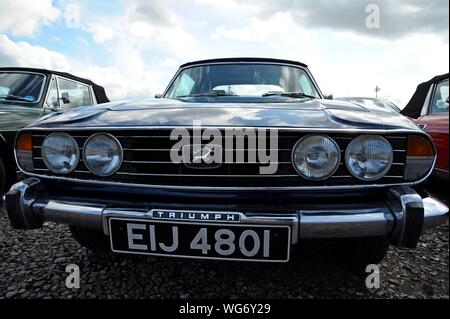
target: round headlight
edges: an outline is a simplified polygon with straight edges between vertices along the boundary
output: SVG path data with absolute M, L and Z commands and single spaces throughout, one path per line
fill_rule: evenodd
M 328 178 L 335 172 L 339 165 L 340 159 L 340 151 L 338 146 L 335 141 L 328 137 L 323 135 L 308 135 L 299 140 L 294 147 L 292 158 L 292 162 L 297 172 L 303 177 L 309 180 L 322 180 Z
M 41 153 L 43 161 L 47 168 L 51 171 L 58 174 L 67 174 L 73 171 L 78 164 L 80 157 L 80 151 L 77 142 L 69 135 L 65 133 L 52 133 L 45 138 L 41 148 Z
M 369 136 L 360 136 L 353 140 L 348 146 L 346 152 L 346 164 L 348 169 L 353 176 L 361 180 L 370 181 L 376 180 L 384 176 L 389 170 L 392 164 L 393 154 L 392 148 L 389 142 L 380 136 L 367 135 Z
M 122 163 L 123 155 L 122 148 L 118 140 L 110 134 L 102 133 L 91 136 L 85 143 L 83 150 L 83 158 L 86 166 L 91 172 L 99 176 L 109 176 L 115 173 L 120 167 Z

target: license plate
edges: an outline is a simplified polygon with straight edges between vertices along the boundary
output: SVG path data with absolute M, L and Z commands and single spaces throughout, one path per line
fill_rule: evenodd
M 113 252 L 136 254 L 179 257 L 203 259 L 218 259 L 271 262 L 287 262 L 290 256 L 291 234 L 291 227 L 283 225 L 254 225 L 184 222 L 115 218 L 109 218 L 109 224 L 111 248 Z

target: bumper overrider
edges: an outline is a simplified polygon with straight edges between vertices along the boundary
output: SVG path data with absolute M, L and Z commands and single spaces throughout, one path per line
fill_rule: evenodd
M 296 244 L 301 239 L 348 238 L 379 236 L 386 236 L 394 246 L 413 248 L 415 247 L 423 231 L 448 222 L 448 207 L 432 197 L 423 198 L 414 190 L 407 186 L 398 186 L 390 188 L 384 201 L 375 203 L 335 205 L 331 208 L 319 203 L 313 208 L 309 205 L 303 208 L 300 203 L 293 214 L 281 214 L 269 210 L 268 213 L 232 210 L 240 217 L 232 222 L 248 225 L 286 225 L 291 227 L 291 243 Z M 113 218 L 130 218 L 148 220 L 159 218 L 154 214 L 154 210 L 164 210 L 164 207 L 150 207 L 143 205 L 139 209 L 134 206 L 126 207 L 122 205 L 115 207 L 103 199 L 84 201 L 68 196 L 58 196 L 47 193 L 43 183 L 37 178 L 28 178 L 14 185 L 5 196 L 6 207 L 12 226 L 17 229 L 32 229 L 41 228 L 45 221 L 61 223 L 103 231 L 105 235 L 109 234 L 108 219 Z M 216 212 L 213 212 L 217 222 L 227 222 L 226 217 L 222 216 L 227 211 L 218 207 Z

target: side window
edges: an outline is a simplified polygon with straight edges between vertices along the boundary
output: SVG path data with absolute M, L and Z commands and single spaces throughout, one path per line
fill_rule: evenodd
M 449 105 L 448 101 L 449 95 L 449 80 L 447 79 L 437 84 L 432 101 L 431 110 L 431 114 L 446 113 L 450 112 L 449 111 Z
M 190 94 L 195 83 L 195 82 L 190 76 L 185 73 L 183 73 L 179 80 L 177 84 L 174 84 L 174 87 L 176 87 L 176 90 L 169 95 L 172 97 L 174 97 L 188 95 Z
M 313 89 L 311 84 L 309 80 L 306 75 L 304 75 L 304 74 L 300 76 L 299 81 L 300 88 L 303 93 L 309 95 L 315 95 L 314 89 Z
M 61 109 L 69 109 L 81 106 L 90 105 L 92 104 L 92 101 L 89 86 L 77 82 L 62 78 L 58 78 L 59 91 L 60 97 Z
M 56 78 L 53 77 L 51 80 L 49 87 L 49 91 L 44 105 L 45 107 L 54 108 L 58 108 L 59 106 L 58 90 L 57 87 Z
M 6 87 L 0 86 L 0 96 L 5 96 L 9 94 L 7 93 L 11 90 L 10 89 Z

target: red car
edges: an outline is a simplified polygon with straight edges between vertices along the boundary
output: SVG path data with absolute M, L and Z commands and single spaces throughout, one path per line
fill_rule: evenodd
M 449 177 L 449 86 L 449 73 L 432 78 L 432 79 L 426 82 L 420 84 L 406 107 L 402 110 L 402 114 L 411 118 L 425 131 L 431 135 L 435 144 L 437 152 L 437 160 L 435 168 L 434 175 L 441 178 L 448 179 Z

